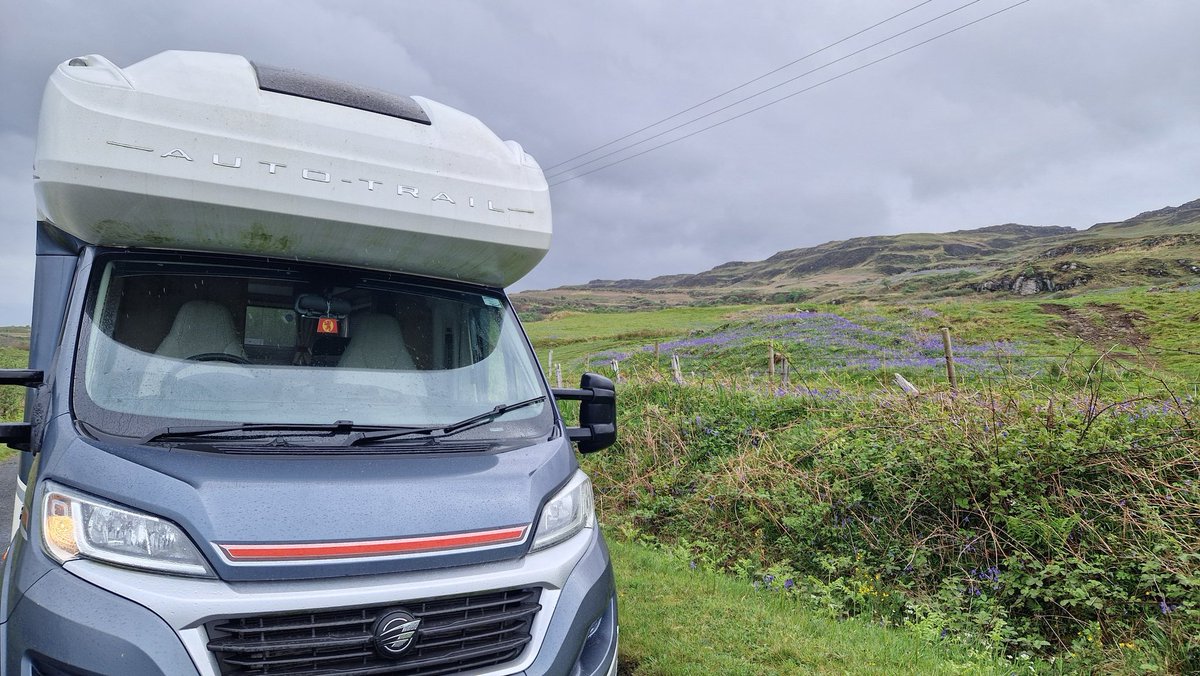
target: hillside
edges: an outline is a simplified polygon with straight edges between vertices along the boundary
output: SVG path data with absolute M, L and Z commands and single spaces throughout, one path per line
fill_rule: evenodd
M 820 301 L 839 302 L 893 295 L 929 299 L 971 294 L 1011 294 L 1027 296 L 1068 292 L 1072 290 L 1200 282 L 1200 199 L 1178 206 L 1149 211 L 1120 222 L 1100 223 L 1082 231 L 1067 227 L 1006 224 L 951 232 L 862 237 L 780 252 L 762 261 L 725 263 L 702 273 L 662 276 L 646 280 L 595 280 L 586 284 L 517 294 L 514 299 L 524 312 L 539 316 L 560 309 L 622 309 L 722 303 Z

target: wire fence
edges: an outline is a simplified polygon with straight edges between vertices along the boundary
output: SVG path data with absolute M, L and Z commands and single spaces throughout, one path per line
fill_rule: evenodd
M 783 386 L 801 386 L 810 381 L 833 382 L 872 380 L 890 384 L 897 373 L 922 385 L 994 385 L 1012 377 L 1027 380 L 1046 377 L 1067 381 L 1073 376 L 1102 376 L 1135 388 L 1170 387 L 1195 398 L 1200 398 L 1200 375 L 1189 378 L 1181 374 L 1200 373 L 1200 351 L 1177 348 L 1119 346 L 1104 350 L 1082 344 L 1062 352 L 1025 352 L 1006 343 L 998 350 L 969 345 L 960 353 L 948 346 L 937 355 L 928 342 L 921 351 L 863 350 L 843 353 L 829 352 L 801 357 L 786 344 L 767 343 L 762 359 L 746 365 L 746 359 L 731 359 L 721 352 L 703 353 L 696 349 L 717 343 L 710 335 L 687 339 L 687 349 L 668 351 L 659 344 L 630 349 L 598 352 L 579 359 L 555 362 L 553 350 L 548 352 L 548 374 L 554 383 L 570 382 L 586 371 L 596 371 L 620 381 L 631 377 L 672 378 L 678 382 L 721 383 L 740 378 L 748 382 L 773 383 Z M 1182 361 L 1190 365 L 1178 373 L 1162 367 L 1160 359 L 1170 359 L 1176 367 Z

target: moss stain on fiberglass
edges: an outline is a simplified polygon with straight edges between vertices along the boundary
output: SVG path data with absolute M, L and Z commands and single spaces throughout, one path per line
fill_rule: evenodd
M 174 239 L 159 232 L 141 228 L 135 228 L 127 223 L 111 220 L 103 220 L 95 224 L 94 229 L 100 242 L 104 243 L 138 241 L 147 246 L 164 246 L 170 244 Z
M 276 254 L 286 253 L 291 247 L 290 237 L 283 235 L 275 236 L 269 233 L 261 223 L 256 223 L 240 235 L 241 244 L 244 250 L 257 253 Z

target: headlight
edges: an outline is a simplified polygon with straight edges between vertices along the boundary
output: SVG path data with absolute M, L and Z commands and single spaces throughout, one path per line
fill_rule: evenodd
M 107 502 L 48 482 L 42 506 L 42 538 L 47 552 L 62 564 L 79 556 L 123 566 L 181 575 L 208 576 L 212 574 L 196 547 L 179 527 L 168 521 Z
M 589 478 L 580 470 L 565 487 L 546 503 L 539 518 L 531 551 L 536 551 L 553 545 L 572 537 L 583 529 L 592 527 L 595 521 L 592 485 Z

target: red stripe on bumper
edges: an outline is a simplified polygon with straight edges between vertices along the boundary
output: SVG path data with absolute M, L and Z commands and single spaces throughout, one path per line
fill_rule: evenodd
M 529 526 L 520 526 L 508 528 L 459 534 L 414 537 L 396 539 L 330 543 L 275 544 L 224 544 L 218 545 L 231 561 L 278 560 L 295 560 L 378 556 L 432 552 L 520 542 L 524 538 Z

